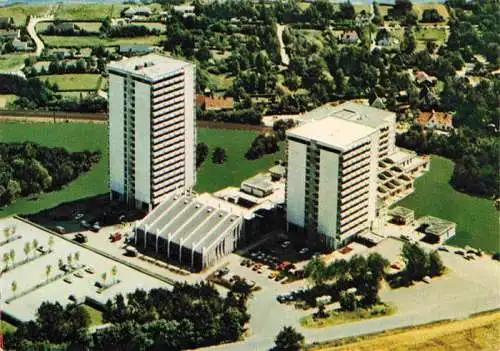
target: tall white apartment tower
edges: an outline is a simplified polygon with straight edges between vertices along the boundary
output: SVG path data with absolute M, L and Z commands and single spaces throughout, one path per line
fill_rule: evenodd
M 109 74 L 109 135 L 110 185 L 112 198 L 124 201 L 138 208 L 150 210 L 161 202 L 168 194 L 178 189 L 189 189 L 194 186 L 196 180 L 195 169 L 195 147 L 196 143 L 195 122 L 195 68 L 193 64 L 159 55 L 151 54 L 111 63 L 106 67 Z
M 323 246 L 336 249 L 352 240 L 356 235 L 369 230 L 376 214 L 378 161 L 394 148 L 394 131 L 395 115 L 389 112 L 354 104 L 347 103 L 336 107 L 328 106 L 313 111 L 304 117 L 305 124 L 287 131 L 288 163 L 286 200 L 287 206 L 287 226 L 289 232 L 300 234 L 309 241 L 322 243 Z

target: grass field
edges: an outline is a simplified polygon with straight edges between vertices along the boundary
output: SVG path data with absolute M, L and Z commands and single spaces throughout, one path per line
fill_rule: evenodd
M 13 17 L 16 25 L 25 25 L 27 17 L 31 15 L 39 16 L 45 14 L 51 7 L 47 5 L 36 5 L 18 4 L 13 5 L 4 7 L 0 7 L 0 17 Z
M 71 20 L 99 20 L 104 19 L 108 16 L 112 18 L 120 17 L 120 13 L 123 8 L 130 6 L 131 5 L 115 4 L 102 4 L 96 3 L 94 4 L 61 4 L 58 8 L 56 14 L 56 19 Z M 161 6 L 157 4 L 147 5 L 154 12 L 160 11 Z
M 7 71 L 16 70 L 20 68 L 24 63 L 24 59 L 30 55 L 23 54 L 17 53 L 10 53 L 8 54 L 4 54 L 0 55 L 0 72 L 3 71 Z
M 51 147 L 65 147 L 68 151 L 95 150 L 100 150 L 102 154 L 101 160 L 90 172 L 83 174 L 74 181 L 61 190 L 39 195 L 36 201 L 29 198 L 18 199 L 15 203 L 4 209 L 0 209 L 0 217 L 11 215 L 17 213 L 34 213 L 44 209 L 53 207 L 61 203 L 99 194 L 107 193 L 108 189 L 108 163 L 107 140 L 107 128 L 105 124 L 78 123 L 31 123 L 9 122 L 0 122 L 0 141 L 5 142 L 19 142 L 30 141 Z
M 214 86 L 215 86 L 217 90 L 226 90 L 230 87 L 231 87 L 233 81 L 233 77 L 228 77 L 222 74 L 220 75 L 216 75 L 209 73 L 208 72 L 209 83 Z
M 245 159 L 244 155 L 250 146 L 253 140 L 259 133 L 252 131 L 245 131 L 237 130 L 201 128 L 197 130 L 197 141 L 206 143 L 209 147 L 209 156 L 205 162 L 198 171 L 196 190 L 200 192 L 210 192 L 218 190 L 228 186 L 239 186 L 241 181 L 261 171 L 263 171 L 274 165 L 274 161 L 283 157 L 284 153 L 284 145 L 280 145 L 280 152 L 273 155 L 267 155 L 260 159 L 252 161 Z M 212 151 L 219 146 L 225 148 L 228 158 L 226 162 L 222 164 L 214 164 L 211 159 Z
M 16 100 L 17 96 L 12 94 L 1 94 L 0 97 L 0 108 L 5 108 L 8 103 L 13 101 Z
M 420 217 L 426 215 L 431 215 L 452 221 L 457 223 L 456 236 L 447 243 L 460 246 L 469 245 L 473 247 L 484 249 L 490 251 L 500 251 L 500 242 L 498 214 L 491 200 L 471 196 L 455 191 L 449 183 L 453 169 L 453 162 L 444 158 L 433 156 L 431 162 L 431 167 L 429 172 L 415 181 L 416 191 L 398 204 L 415 210 L 415 216 Z
M 91 324 L 89 325 L 93 326 L 102 325 L 103 323 L 103 313 L 100 311 L 88 305 L 84 304 L 83 303 L 83 308 L 89 313 L 91 320 Z
M 39 77 L 43 80 L 48 80 L 51 84 L 57 83 L 60 91 L 71 90 L 97 90 L 101 75 L 97 74 L 63 74 L 59 75 L 49 75 Z
M 44 209 L 51 208 L 61 203 L 99 194 L 107 193 L 108 189 L 107 125 L 103 124 L 69 123 L 34 123 L 0 122 L 0 141 L 5 142 L 15 142 L 32 141 L 43 145 L 64 147 L 70 151 L 88 150 L 101 150 L 103 154 L 101 161 L 89 172 L 81 176 L 62 190 L 40 195 L 36 201 L 26 198 L 17 200 L 14 204 L 0 211 L 0 217 L 18 213 L 33 213 Z M 257 132 L 250 131 L 198 128 L 198 142 L 205 142 L 209 147 L 210 156 L 198 171 L 196 190 L 201 192 L 217 190 L 232 185 L 237 186 L 245 179 L 272 166 L 275 160 L 283 157 L 284 149 L 282 144 L 280 153 L 267 156 L 259 160 L 249 161 L 244 158 L 244 154 L 249 147 Z M 218 146 L 225 147 L 229 159 L 225 163 L 220 165 L 212 163 L 210 155 L 213 149 Z
M 328 317 L 324 318 L 315 318 L 311 315 L 302 318 L 300 321 L 301 326 L 308 328 L 321 328 L 364 320 L 386 316 L 394 314 L 396 310 L 395 307 L 388 305 L 380 304 L 368 309 L 359 309 L 351 312 L 349 311 L 330 311 Z
M 413 5 L 413 9 L 416 13 L 420 21 L 422 18 L 423 11 L 427 9 L 436 9 L 440 15 L 444 18 L 444 22 L 446 22 L 449 18 L 449 14 L 447 9 L 445 5 L 444 4 L 428 3 L 423 3 L 419 4 L 415 4 Z
M 451 350 L 470 351 L 498 351 L 500 328 L 500 312 L 484 314 L 463 320 L 439 322 L 411 328 L 388 331 L 375 335 L 356 337 L 308 346 L 305 350 L 312 351 L 367 351 L 378 350 L 425 351 Z
M 15 326 L 3 320 L 2 320 L 0 325 L 0 329 L 2 333 L 6 334 L 7 333 L 12 333 L 16 331 L 17 329 Z
M 46 46 L 51 47 L 89 47 L 102 45 L 103 46 L 117 46 L 123 44 L 132 44 L 139 43 L 144 44 L 157 45 L 164 38 L 161 36 L 150 36 L 134 38 L 114 38 L 110 39 L 106 38 L 101 38 L 97 36 L 48 36 L 40 35 Z

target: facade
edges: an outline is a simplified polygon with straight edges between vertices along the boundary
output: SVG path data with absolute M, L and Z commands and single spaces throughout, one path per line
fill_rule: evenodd
M 309 242 L 318 242 L 329 248 L 336 248 L 348 242 L 352 237 L 369 229 L 370 223 L 375 218 L 376 202 L 376 179 L 379 133 L 375 128 L 336 117 L 328 117 L 287 131 L 288 149 L 288 172 L 286 197 L 287 201 L 287 223 L 288 231 L 302 233 Z
M 189 63 L 154 54 L 131 58 L 109 64 L 107 68 L 109 75 L 109 127 L 110 181 L 111 195 L 113 199 L 124 201 L 138 208 L 149 210 L 156 206 L 171 193 L 178 189 L 190 189 L 195 183 L 195 147 L 196 143 L 194 98 L 195 84 L 195 66 Z
M 371 230 L 376 216 L 386 208 L 413 191 L 413 180 L 428 168 L 428 160 L 419 157 L 413 153 L 395 147 L 395 132 L 396 116 L 392 112 L 364 105 L 347 102 L 336 106 L 327 104 L 309 112 L 300 119 L 300 126 L 287 131 L 288 153 L 288 163 L 286 201 L 287 230 L 291 232 L 297 232 L 309 241 L 320 243 L 328 248 L 337 248 L 348 243 L 356 237 Z

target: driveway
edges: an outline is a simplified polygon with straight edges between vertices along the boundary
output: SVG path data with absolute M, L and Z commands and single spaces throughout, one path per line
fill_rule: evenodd
M 39 17 L 31 16 L 29 22 L 27 26 L 27 31 L 31 38 L 32 38 L 36 45 L 36 50 L 35 52 L 36 56 L 40 56 L 44 48 L 44 44 L 43 42 L 38 36 L 35 28 L 38 23 L 42 22 L 53 21 L 55 16 L 51 15 L 45 15 L 47 16 Z
M 284 66 L 288 66 L 290 62 L 290 59 L 286 51 L 284 42 L 283 41 L 282 36 L 283 32 L 286 27 L 287 26 L 283 25 L 277 24 L 277 35 L 279 44 L 281 59 L 282 63 Z

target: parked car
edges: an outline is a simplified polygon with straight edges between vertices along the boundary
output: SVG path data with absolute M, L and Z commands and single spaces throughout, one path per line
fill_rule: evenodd
M 216 272 L 219 272 L 219 275 L 222 276 L 227 274 L 231 271 L 230 270 L 228 267 L 224 267 L 220 269 Z
M 90 274 L 94 274 L 95 272 L 94 268 L 89 266 L 90 267 L 85 268 L 85 272 L 89 273 Z
M 110 237 L 111 242 L 115 242 L 121 240 L 122 236 L 123 235 L 119 232 L 115 232 L 117 233 L 111 234 L 110 235 L 109 239 Z
M 56 226 L 54 230 L 58 233 L 61 234 L 65 234 L 66 232 L 65 228 L 62 226 Z
M 80 223 L 80 225 L 84 228 L 89 229 L 91 225 L 86 220 L 82 220 Z
M 88 240 L 87 236 L 81 233 L 79 233 L 74 236 L 74 240 L 80 243 L 84 243 L 88 242 Z
M 299 254 L 304 255 L 306 255 L 309 251 L 309 249 L 307 248 L 303 248 L 299 250 Z
M 257 271 L 258 274 L 262 274 L 264 270 L 265 269 L 261 266 Z
M 290 241 L 286 241 L 281 244 L 281 248 L 285 249 L 289 247 L 288 246 L 292 243 Z
M 262 266 L 262 265 L 261 263 L 257 263 L 253 266 L 252 270 L 255 271 L 259 270 Z
M 278 274 L 277 272 L 273 271 L 271 271 L 268 276 L 269 279 L 274 279 Z
M 441 246 L 437 248 L 439 249 L 437 250 L 442 251 L 449 252 L 449 249 L 444 246 Z
M 136 257 L 138 253 L 137 249 L 133 247 L 127 247 L 126 250 L 125 255 L 131 257 Z
M 455 251 L 455 255 L 456 254 L 464 256 L 465 255 L 465 251 L 461 249 L 459 249 Z
M 83 278 L 84 277 L 82 273 L 81 272 L 78 272 L 74 273 L 74 276 L 78 278 Z
M 72 282 L 72 279 L 69 277 L 67 277 L 63 279 L 63 281 L 69 284 L 73 283 Z
M 95 232 L 99 232 L 101 228 L 100 224 L 99 222 L 95 222 L 90 229 Z
M 84 216 L 84 214 L 82 213 L 76 213 L 74 217 L 74 220 L 77 221 L 81 220 Z

